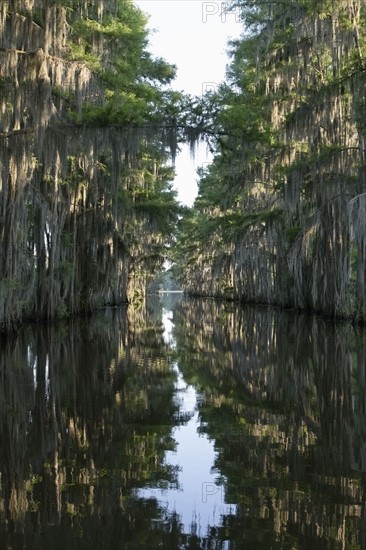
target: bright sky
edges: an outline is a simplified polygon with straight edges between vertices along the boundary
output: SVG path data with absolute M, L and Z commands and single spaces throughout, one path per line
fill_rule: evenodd
M 225 51 L 228 39 L 238 37 L 241 31 L 240 14 L 237 10 L 225 14 L 226 2 L 195 0 L 134 0 L 140 9 L 150 16 L 149 28 L 153 31 L 150 37 L 150 45 L 149 49 L 153 55 L 162 57 L 167 61 L 177 66 L 177 79 L 172 83 L 173 88 L 195 95 L 200 95 L 207 90 L 212 90 L 219 83 L 225 79 L 225 69 L 228 59 Z M 206 152 L 206 148 L 203 144 L 198 149 L 195 160 L 191 159 L 188 147 L 184 147 L 176 162 L 176 171 L 177 175 L 174 184 L 178 192 L 178 198 L 183 204 L 192 205 L 197 192 L 196 175 L 197 167 L 209 162 L 210 158 Z

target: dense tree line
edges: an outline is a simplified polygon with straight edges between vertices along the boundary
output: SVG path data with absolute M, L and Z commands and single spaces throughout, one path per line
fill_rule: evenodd
M 147 17 L 129 0 L 100 0 L 92 2 L 73 0 L 41 0 L 29 1 L 8 0 L 0 5 L 0 107 L 1 117 L 0 140 L 0 321 L 6 328 L 25 318 L 45 318 L 62 317 L 90 311 L 101 305 L 125 302 L 143 294 L 146 283 L 154 272 L 162 267 L 179 209 L 172 186 L 174 156 L 180 143 L 184 138 L 184 113 L 192 100 L 167 87 L 175 75 L 175 67 L 148 52 Z
M 226 80 L 215 92 L 207 95 L 201 109 L 212 116 L 205 119 L 203 135 L 214 154 L 214 162 L 200 173 L 199 194 L 194 206 L 181 221 L 176 266 L 185 289 L 190 293 L 277 304 L 320 311 L 327 314 L 365 318 L 366 294 L 365 217 L 366 205 L 365 90 L 366 76 L 366 8 L 364 2 L 351 0 L 255 1 L 240 0 L 231 4 L 242 14 L 243 32 L 242 37 L 230 44 L 231 59 Z
M 175 67 L 149 54 L 145 15 L 128 0 L 86 2 L 75 0 L 6 1 L 0 7 L 0 181 L 0 322 L 7 327 L 25 318 L 54 318 L 90 311 L 101 305 L 121 303 L 142 295 L 152 273 L 160 270 L 168 251 L 175 244 L 175 268 L 187 292 L 258 302 L 267 302 L 365 319 L 366 295 L 366 254 L 364 222 L 366 213 L 365 136 L 365 5 L 360 0 L 238 1 L 229 6 L 240 11 L 243 21 L 243 36 L 230 44 L 231 56 L 226 82 L 202 99 L 188 97 L 167 87 L 174 77 Z M 200 173 L 199 195 L 193 208 L 183 214 L 172 190 L 172 162 L 182 140 L 193 144 L 201 137 L 214 153 L 214 163 Z M 177 242 L 173 237 L 178 220 Z

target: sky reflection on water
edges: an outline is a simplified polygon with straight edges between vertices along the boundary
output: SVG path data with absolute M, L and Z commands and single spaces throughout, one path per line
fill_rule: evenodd
M 185 532 L 189 532 L 193 529 L 199 535 L 206 535 L 206 527 L 220 524 L 222 516 L 226 514 L 235 514 L 237 505 L 225 503 L 225 490 L 223 484 L 218 483 L 218 476 L 214 469 L 214 464 L 216 455 L 213 444 L 206 435 L 199 433 L 200 421 L 197 406 L 197 393 L 194 387 L 186 383 L 176 361 L 172 367 L 177 375 L 176 389 L 178 394 L 180 413 L 191 414 L 191 418 L 186 424 L 174 428 L 172 438 L 176 441 L 177 449 L 166 453 L 166 462 L 179 470 L 178 479 L 178 488 L 161 489 L 151 488 L 139 490 L 137 494 L 142 498 L 156 498 L 170 512 L 176 512 L 180 516 Z M 176 349 L 176 342 L 173 335 L 172 311 L 163 309 L 162 318 L 164 329 L 163 339 L 172 349 Z
M 1 337 L 0 356 L 0 550 L 135 550 L 181 549 L 249 550 L 364 550 L 366 546 L 366 328 L 275 309 L 165 295 L 149 299 L 145 307 L 108 309 L 74 323 L 49 326 L 32 325 L 14 335 Z

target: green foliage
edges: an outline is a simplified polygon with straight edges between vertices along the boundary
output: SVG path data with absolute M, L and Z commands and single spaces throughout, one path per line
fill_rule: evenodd
M 311 215 L 338 193 L 359 193 L 363 187 L 364 175 L 360 176 L 364 147 L 362 138 L 365 134 L 365 104 L 363 90 L 365 84 L 366 34 L 366 5 L 338 0 L 284 0 L 269 2 L 265 0 L 235 0 L 227 7 L 242 14 L 243 34 L 239 39 L 230 42 L 231 61 L 227 71 L 226 83 L 217 87 L 215 93 L 206 94 L 194 110 L 196 121 L 203 115 L 203 135 L 215 157 L 210 167 L 199 171 L 199 193 L 193 208 L 183 217 L 178 230 L 179 250 L 176 254 L 177 272 L 186 272 L 188 281 L 197 281 L 195 270 L 204 270 L 210 280 L 207 287 L 212 289 L 222 275 L 217 271 L 227 264 L 233 273 L 241 272 L 237 262 L 238 241 L 246 237 L 249 243 L 262 234 L 264 238 L 270 222 L 277 220 L 283 229 L 283 244 L 292 245 Z M 221 258 L 228 258 L 228 262 L 216 261 Z
M 70 44 L 69 59 L 72 61 L 79 61 L 83 63 L 88 66 L 91 70 L 96 72 L 100 71 L 102 67 L 101 60 L 99 56 L 85 51 L 85 47 L 80 44 L 74 44 Z
M 167 236 L 171 235 L 174 231 L 177 220 L 177 218 L 181 211 L 181 209 L 176 200 L 176 193 L 170 186 L 166 188 L 166 182 L 162 181 L 157 184 L 154 189 L 146 193 L 142 193 L 133 201 L 133 207 L 135 211 L 147 214 L 154 227 L 163 234 Z
M 77 18 L 72 23 L 72 31 L 69 43 L 70 59 L 84 62 L 92 71 L 97 71 L 102 79 L 105 96 L 105 103 L 84 105 L 81 120 L 78 114 L 72 117 L 83 124 L 102 125 L 135 125 L 140 126 L 150 123 L 164 124 L 164 113 L 170 102 L 170 96 L 158 87 L 169 83 L 175 77 L 175 66 L 169 64 L 161 58 L 156 59 L 146 50 L 147 42 L 146 17 L 131 1 L 118 1 L 112 15 L 108 11 L 101 19 L 91 10 L 90 16 L 84 19 Z
M 290 246 L 294 241 L 295 241 L 301 230 L 301 226 L 299 225 L 295 225 L 297 226 L 288 227 L 286 228 L 285 233 L 286 238 Z
M 28 254 L 25 259 L 19 251 L 15 260 L 9 259 L 9 269 L 21 272 L 22 289 L 6 282 L 15 280 L 13 271 L 2 278 L 0 291 L 9 299 L 6 306 L 13 317 L 20 318 L 26 310 L 36 318 L 63 317 L 88 312 L 105 303 L 120 303 L 137 296 L 142 304 L 146 284 L 154 272 L 161 269 L 173 243 L 175 225 L 180 214 L 180 207 L 172 187 L 174 157 L 185 136 L 184 126 L 192 99 L 168 87 L 175 75 L 176 68 L 161 58 L 155 58 L 148 50 L 147 16 L 130 0 L 83 2 L 76 0 L 57 0 L 25 9 L 27 18 L 35 17 L 37 24 L 51 29 L 53 24 L 66 33 L 49 32 L 49 51 L 60 57 L 50 57 L 50 109 L 44 114 L 42 138 L 33 141 L 36 153 L 30 156 L 32 165 L 25 165 L 30 182 L 18 203 L 27 202 L 26 211 L 11 217 L 16 229 L 6 228 L 10 235 L 17 235 L 19 222 L 24 233 L 23 242 L 10 245 L 18 251 L 21 244 Z M 21 92 L 24 115 L 21 124 L 26 125 L 31 118 L 35 125 L 41 118 L 35 114 L 39 106 L 27 104 L 35 89 L 35 80 L 28 75 Z M 9 87 L 10 100 L 14 100 L 14 76 L 5 72 L 0 81 L 0 91 L 4 100 Z M 15 100 L 8 106 L 3 102 L 3 110 L 11 121 Z M 58 67 L 62 66 L 65 82 L 60 81 Z M 17 18 L 18 5 L 13 9 Z M 43 139 L 51 141 L 45 147 Z M 9 21 L 15 14 L 9 12 Z M 31 127 L 36 134 L 39 129 Z

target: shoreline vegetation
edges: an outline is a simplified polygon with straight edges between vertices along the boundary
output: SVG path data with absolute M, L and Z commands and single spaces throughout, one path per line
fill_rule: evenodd
M 72 319 L 107 305 L 142 304 L 148 291 L 167 280 L 190 295 L 208 296 L 247 303 L 267 304 L 360 322 L 366 321 L 366 34 L 366 6 L 361 0 L 233 1 L 227 7 L 241 13 L 243 36 L 229 44 L 231 58 L 225 82 L 198 99 L 169 88 L 177 68 L 148 53 L 147 17 L 129 0 L 82 2 L 74 0 L 37 0 L 27 3 L 11 0 L 0 4 L 0 326 L 6 330 L 17 327 L 26 320 Z M 173 189 L 174 159 L 182 143 L 189 143 L 193 151 L 198 140 L 204 141 L 215 156 L 209 167 L 199 169 L 199 192 L 192 209 L 179 204 Z M 167 275 L 163 272 L 167 261 L 171 266 Z
M 188 294 L 236 300 L 248 303 L 264 303 L 304 311 L 312 311 L 330 318 L 349 318 L 358 321 L 366 321 L 366 106 L 364 92 L 366 84 L 366 5 L 360 0 L 259 2 L 243 1 L 231 3 L 231 8 L 240 10 L 244 31 L 241 38 L 231 43 L 231 61 L 227 71 L 227 81 L 206 99 L 214 114 L 211 118 L 213 163 L 201 171 L 198 196 L 193 207 L 179 223 L 175 268 L 183 288 Z

